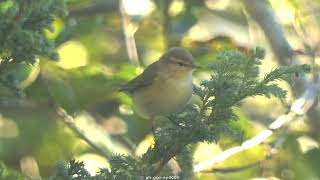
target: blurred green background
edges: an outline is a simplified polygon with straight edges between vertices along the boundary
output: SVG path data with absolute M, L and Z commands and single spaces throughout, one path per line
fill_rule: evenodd
M 21 85 L 25 94 L 22 98 L 9 93 L 1 95 L 0 110 L 0 159 L 10 168 L 45 178 L 53 174 L 58 160 L 69 160 L 73 158 L 84 161 L 87 169 L 93 174 L 101 167 L 108 167 L 108 161 L 74 133 L 59 117 L 50 103 L 52 98 L 74 117 L 76 124 L 95 142 L 99 143 L 113 153 L 142 155 L 153 142 L 150 121 L 142 119 L 135 115 L 131 107 L 131 101 L 128 96 L 117 91 L 119 85 L 141 73 L 144 67 L 156 60 L 169 46 L 181 46 L 189 49 L 194 56 L 197 64 L 204 65 L 214 61 L 217 53 L 223 50 L 237 48 L 244 52 L 251 47 L 260 46 L 266 49 L 267 55 L 262 65 L 262 75 L 278 65 L 261 28 L 244 12 L 241 1 L 231 0 L 124 0 L 121 8 L 118 0 L 66 0 L 69 15 L 64 19 L 55 17 L 53 32 L 48 31 L 47 36 L 55 41 L 61 59 L 57 62 L 39 56 L 40 64 L 31 68 L 33 72 Z M 306 117 L 302 116 L 291 124 L 282 144 L 272 158 L 259 166 L 234 173 L 198 173 L 195 178 L 200 180 L 219 179 L 249 179 L 253 178 L 278 179 L 320 179 L 320 170 L 319 129 L 312 127 Z M 304 49 L 305 45 L 315 46 L 319 45 L 320 30 L 319 25 L 319 18 L 320 1 L 304 0 L 270 0 L 270 5 L 282 26 L 291 45 L 296 49 Z M 280 115 L 286 112 L 292 99 L 289 86 L 281 82 L 282 87 L 290 91 L 285 102 L 274 99 L 256 98 L 248 99 L 236 110 L 241 119 L 237 122 L 243 133 L 243 140 L 252 137 Z M 217 167 L 239 166 L 263 159 L 268 151 L 269 144 L 265 143 L 252 148 L 214 166 Z M 200 143 L 195 146 L 194 163 L 209 159 L 225 149 L 240 144 L 238 142 L 227 137 L 217 144 Z M 208 72 L 196 71 L 193 78 L 196 84 L 209 77 Z M 305 62 L 320 63 L 319 58 L 315 56 L 313 61 L 306 57 L 299 58 Z M 41 80 L 39 70 L 46 82 Z M 274 138 L 267 141 L 271 142 L 277 138 L 277 134 Z

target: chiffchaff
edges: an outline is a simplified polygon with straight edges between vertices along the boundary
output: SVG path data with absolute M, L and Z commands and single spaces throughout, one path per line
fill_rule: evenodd
M 197 67 L 193 62 L 193 56 L 185 49 L 178 47 L 173 47 L 164 53 L 158 60 L 147 67 L 144 72 L 124 85 L 121 90 L 127 92 L 133 98 L 133 107 L 137 114 L 144 118 L 150 118 L 152 119 L 157 116 L 178 112 L 184 109 L 191 98 L 193 90 L 192 74 L 194 69 Z

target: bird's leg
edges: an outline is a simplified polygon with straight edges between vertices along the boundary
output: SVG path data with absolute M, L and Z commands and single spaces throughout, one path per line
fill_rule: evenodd
M 156 131 L 157 127 L 156 126 L 155 117 L 152 117 L 151 119 L 152 125 L 152 129 L 151 127 L 152 134 L 154 138 L 154 141 L 157 142 L 157 138 Z
M 182 128 L 179 123 L 174 120 L 169 116 L 167 116 L 165 117 L 175 125 L 180 128 Z
M 156 139 L 156 132 L 155 121 L 154 117 L 151 118 L 152 124 L 152 133 L 154 137 L 155 141 Z

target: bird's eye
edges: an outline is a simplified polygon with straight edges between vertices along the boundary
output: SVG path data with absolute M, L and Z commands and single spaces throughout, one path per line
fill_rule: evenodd
M 181 66 L 185 66 L 185 64 L 180 62 L 178 62 L 178 65 Z

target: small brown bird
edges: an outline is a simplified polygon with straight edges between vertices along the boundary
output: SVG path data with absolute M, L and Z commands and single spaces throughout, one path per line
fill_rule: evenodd
M 133 98 L 133 107 L 137 114 L 144 118 L 153 118 L 160 115 L 165 115 L 183 110 L 191 98 L 193 90 L 192 74 L 195 68 L 197 68 L 193 61 L 193 56 L 185 49 L 178 47 L 171 48 L 161 56 L 159 60 L 153 63 L 146 68 L 144 72 L 124 85 L 121 90 L 127 92 Z

